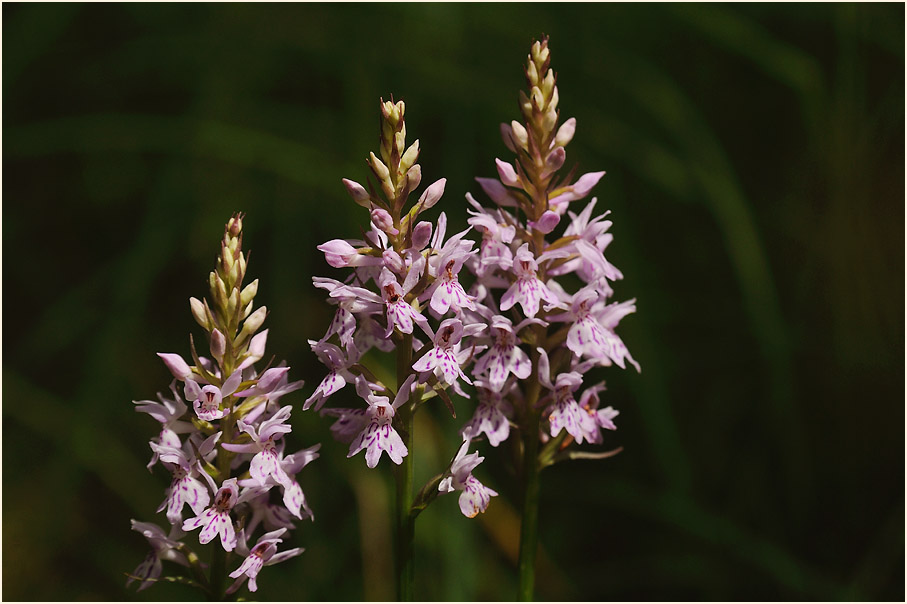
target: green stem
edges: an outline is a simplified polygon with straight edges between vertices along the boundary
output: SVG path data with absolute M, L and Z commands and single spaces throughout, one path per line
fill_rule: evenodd
M 532 354 L 533 371 L 526 389 L 526 404 L 522 427 L 523 451 L 522 469 L 523 487 L 522 511 L 518 565 L 519 578 L 518 601 L 534 601 L 535 562 L 538 545 L 538 521 L 539 477 L 540 468 L 539 459 L 539 428 L 540 414 L 536 408 L 540 393 L 538 374 L 539 353 L 533 349 Z M 542 331 L 539 326 L 535 326 L 537 338 Z
M 213 553 L 211 565 L 211 573 L 209 583 L 210 587 L 209 598 L 212 601 L 222 601 L 224 598 L 224 582 L 226 574 L 226 553 L 219 542 L 214 542 Z
M 518 601 L 533 601 L 535 572 L 535 562 L 538 545 L 538 511 L 539 489 L 538 439 L 537 430 L 526 434 L 524 453 L 524 479 L 519 556 L 519 586 Z
M 399 601 L 414 601 L 414 518 L 411 514 L 413 482 L 413 414 L 411 402 L 407 401 L 397 409 L 395 419 L 400 427 L 400 434 L 408 453 L 395 471 L 396 489 L 395 521 L 396 543 L 397 597 Z M 404 336 L 397 355 L 397 371 L 398 387 L 403 383 L 411 371 L 412 355 L 412 334 Z

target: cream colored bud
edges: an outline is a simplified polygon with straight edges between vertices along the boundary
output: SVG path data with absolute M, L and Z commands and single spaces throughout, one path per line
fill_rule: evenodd
M 254 305 L 254 301 L 250 301 L 241 314 L 241 319 L 244 320 L 251 314 Z
M 528 132 L 522 124 L 514 120 L 511 123 L 511 127 L 515 141 L 524 149 L 528 149 Z
M 394 138 L 394 143 L 396 150 L 401 156 L 404 152 L 405 148 L 405 134 L 402 132 L 396 132 Z
M 533 62 L 541 62 L 540 58 L 541 46 L 541 41 L 535 41 L 531 47 L 531 58 Z
M 532 114 L 532 106 L 531 102 L 528 97 L 524 91 L 520 90 L 519 92 L 520 106 L 524 115 L 528 120 Z
M 551 93 L 555 86 L 555 78 L 553 70 L 549 70 L 544 78 L 541 86 L 543 91 L 546 95 Z
M 256 279 L 248 284 L 241 292 L 241 304 L 244 306 L 248 305 L 254 298 L 258 291 L 259 281 L 260 280 Z
M 539 74 L 537 69 L 535 63 L 530 61 L 527 66 L 526 74 L 530 84 L 534 86 L 539 84 Z
M 189 301 L 192 314 L 194 318 L 200 326 L 207 330 L 210 328 L 205 311 L 205 305 L 196 298 L 190 297 Z
M 401 169 L 408 170 L 417 160 L 419 153 L 419 140 L 417 139 L 403 154 L 401 158 Z
M 399 101 L 398 101 L 395 108 L 397 113 L 398 119 L 403 118 L 405 111 L 405 106 L 404 102 L 401 100 Z
M 267 307 L 262 306 L 250 315 L 244 322 L 241 332 L 250 335 L 255 333 L 262 325 L 267 315 Z
M 240 293 L 237 289 L 233 289 L 227 301 L 226 308 L 226 312 L 227 316 L 233 316 L 239 306 L 240 300 Z
M 397 196 L 397 192 L 396 188 L 390 178 L 381 181 L 381 187 L 384 194 L 388 199 L 393 199 Z
M 557 132 L 555 139 L 556 145 L 563 147 L 567 145 L 571 141 L 574 136 L 576 127 L 576 119 L 571 117 L 561 125 Z
M 536 107 L 539 109 L 543 109 L 545 107 L 544 102 L 544 96 L 541 90 L 536 86 L 531 87 L 531 98 L 534 105 Z
M 372 152 L 370 152 L 370 164 L 375 175 L 382 181 L 389 179 L 390 173 L 386 165 Z
M 227 275 L 227 279 L 229 283 L 234 284 L 238 283 L 239 279 L 240 272 L 241 266 L 240 267 L 241 262 L 233 262 L 230 267 L 229 271 Z
M 212 273 L 213 279 L 213 284 L 212 291 L 216 300 L 222 305 L 226 305 L 229 296 L 226 285 L 219 275 Z
M 551 98 L 548 106 L 552 109 L 556 109 L 559 101 L 559 95 L 557 87 L 555 86 L 552 93 Z
M 553 131 L 556 125 L 558 117 L 557 113 L 555 109 L 550 106 L 545 113 L 543 120 L 543 129 L 545 132 L 549 132 Z
M 386 120 L 390 120 L 394 119 L 394 113 L 395 105 L 390 101 L 386 101 L 381 104 L 382 113 Z

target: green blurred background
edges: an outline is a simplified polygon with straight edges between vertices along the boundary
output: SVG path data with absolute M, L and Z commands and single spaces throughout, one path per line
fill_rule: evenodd
M 479 193 L 473 177 L 494 175 L 494 157 L 508 158 L 497 124 L 516 118 L 522 65 L 533 37 L 549 33 L 564 117 L 576 116 L 579 129 L 567 157 L 584 171 L 608 170 L 595 192 L 614 220 L 609 257 L 627 276 L 617 287 L 617 299 L 638 298 L 638 313 L 623 320 L 621 334 L 644 371 L 601 370 L 620 428 L 606 444 L 625 448 L 615 459 L 558 465 L 542 474 L 540 600 L 904 600 L 904 8 L 902 4 L 571 5 L 3 4 L 3 597 L 15 600 L 193 599 L 198 595 L 183 586 L 159 585 L 137 596 L 124 590 L 124 577 L 148 551 L 129 519 L 152 520 L 169 478 L 144 470 L 156 424 L 131 404 L 166 389 L 170 376 L 154 352 L 188 353 L 189 296 L 203 296 L 224 223 L 234 210 L 245 210 L 251 276 L 262 279 L 258 300 L 269 307 L 269 351 L 286 359 L 307 387 L 285 400 L 296 405 L 292 448 L 323 442 L 323 456 L 299 475 L 317 519 L 303 524 L 290 543 L 308 549 L 301 557 L 263 572 L 259 598 L 290 600 L 391 599 L 387 462 L 371 473 L 329 437 L 330 420 L 298 409 L 324 374 L 305 341 L 322 335 L 332 312 L 310 277 L 338 275 L 313 248 L 329 238 L 354 236 L 367 218 L 346 196 L 341 177 L 365 181 L 365 155 L 377 146 L 378 97 L 406 100 L 409 137 L 421 139 L 424 182 L 448 178 L 443 208 L 456 230 L 465 227 L 465 192 Z M 453 497 L 440 498 L 417 524 L 417 597 L 442 600 L 513 599 L 516 585 L 517 487 L 499 452 L 485 445 L 479 478 L 502 493 L 479 520 L 463 519 Z M 417 478 L 432 474 L 456 450 L 455 433 L 473 403 L 459 401 L 460 421 L 432 411 L 417 425 Z M 350 391 L 333 404 L 354 403 Z

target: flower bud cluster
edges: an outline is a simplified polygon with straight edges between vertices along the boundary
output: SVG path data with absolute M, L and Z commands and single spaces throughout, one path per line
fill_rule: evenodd
M 404 420 L 431 398 L 440 398 L 455 415 L 448 389 L 466 398 L 462 383 L 473 384 L 466 372 L 483 347 L 478 336 L 487 330 L 487 322 L 479 311 L 474 294 L 468 294 L 459 280 L 460 271 L 474 251 L 474 243 L 465 237 L 470 229 L 448 236 L 446 215 L 442 212 L 435 223 L 418 218 L 438 203 L 444 192 L 446 179 L 439 179 L 424 189 L 414 204 L 407 201 L 421 183 L 418 141 L 407 147 L 404 102 L 381 102 L 380 157 L 371 152 L 368 161 L 372 174 L 366 187 L 348 179 L 343 181 L 354 202 L 369 209 L 370 224 L 362 240 L 336 239 L 318 246 L 332 267 L 353 269 L 345 281 L 314 277 L 315 286 L 328 291 L 328 301 L 337 306 L 334 317 L 322 339 L 309 344 L 329 372 L 304 405 L 320 410 L 329 397 L 351 383 L 365 407 L 322 409 L 322 414 L 337 417 L 331 431 L 338 440 L 350 443 L 349 457 L 365 450 L 366 465 L 374 469 L 384 452 L 397 465 L 410 453 L 406 443 L 409 436 Z M 471 476 L 471 471 L 481 459 L 474 455 L 465 471 L 457 461 L 466 455 L 469 439 L 464 439 L 464 448 L 447 469 L 455 478 L 444 483 L 448 490 L 469 488 L 472 504 L 460 506 L 472 516 L 483 510 L 494 493 Z M 397 385 L 384 383 L 361 360 L 372 349 L 397 355 Z
M 562 458 L 562 449 L 572 442 L 603 443 L 601 428 L 613 430 L 616 411 L 609 407 L 599 409 L 599 394 L 604 388 L 603 382 L 583 389 L 586 372 L 597 366 L 639 367 L 615 331 L 620 319 L 635 311 L 635 301 L 610 302 L 613 282 L 623 276 L 603 255 L 613 238 L 606 212 L 594 217 L 595 197 L 578 214 L 569 210 L 569 203 L 586 198 L 605 172 L 586 173 L 573 181 L 573 171 L 562 175 L 567 146 L 575 134 L 576 120 L 572 117 L 559 126 L 558 93 L 546 38 L 533 44 L 525 69 L 528 91 L 519 93 L 523 121 L 500 125 L 504 143 L 516 156 L 514 163 L 496 159 L 498 179 L 477 178 L 478 183 L 495 205 L 486 208 L 467 193 L 472 209 L 468 222 L 482 236 L 478 254 L 468 258 L 465 266 L 477 276 L 472 290 L 476 312 L 486 319 L 488 352 L 477 358 L 473 374 L 485 376 L 477 381 L 479 406 L 463 430 L 464 439 L 484 434 L 495 447 L 509 437 L 511 421 L 526 434 L 540 433 L 542 441 L 552 441 L 540 454 L 542 467 Z M 556 235 L 566 214 L 569 220 L 560 235 Z
M 250 592 L 257 589 L 256 579 L 260 569 L 302 553 L 300 547 L 276 551 L 286 532 L 295 528 L 295 521 L 313 517 L 295 474 L 318 456 L 319 445 L 288 454 L 283 436 L 290 432 L 291 405 L 280 406 L 281 397 L 304 386 L 302 381 L 288 382 L 289 367 L 282 365 L 257 369 L 254 365 L 264 357 L 268 331 L 260 331 L 268 312 L 264 306 L 254 310 L 254 299 L 258 290 L 258 280 L 243 286 L 248 259 L 242 252 L 242 214 L 236 214 L 227 222 L 216 267 L 209 277 L 210 300 L 189 299 L 192 315 L 206 333 L 211 357 L 199 356 L 194 340 L 190 337 L 192 365 L 175 353 L 158 353 L 174 377 L 169 395 L 158 395 L 159 401 L 136 401 L 136 410 L 152 416 L 160 425 L 160 432 L 150 443 L 153 454 L 148 469 L 159 463 L 173 476 L 157 512 L 164 512 L 170 527 L 167 531 L 154 524 L 133 521 L 133 527 L 147 538 L 153 550 L 128 581 L 138 580 L 142 590 L 161 578 L 163 559 L 187 567 L 193 576 L 181 580 L 203 587 L 213 598 L 223 595 L 213 576 L 208 578 L 192 543 L 205 544 L 217 540 L 213 547 L 227 552 L 227 565 L 232 551 L 242 556 L 230 576 L 235 580 L 226 593 L 238 590 L 247 579 Z

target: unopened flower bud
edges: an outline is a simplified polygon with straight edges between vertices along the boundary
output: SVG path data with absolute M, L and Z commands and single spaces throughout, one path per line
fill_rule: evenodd
M 532 86 L 530 95 L 534 106 L 541 110 L 544 108 L 544 96 L 541 90 L 536 86 Z
M 227 226 L 227 232 L 234 238 L 238 237 L 241 232 L 243 227 L 242 222 L 243 213 L 237 213 L 228 221 Z
M 547 234 L 553 231 L 560 221 L 560 215 L 553 211 L 547 209 L 538 220 L 534 222 L 530 221 L 528 225 L 544 234 Z
M 241 333 L 243 332 L 250 335 L 258 331 L 267 316 L 267 307 L 262 306 L 250 315 L 245 321 L 242 328 Z
M 236 311 L 240 306 L 240 292 L 236 289 L 232 289 L 226 304 L 226 316 L 233 316 Z
M 392 271 L 398 274 L 403 274 L 406 268 L 403 260 L 397 252 L 391 249 L 388 249 L 383 252 L 382 256 L 385 266 Z
M 375 175 L 382 181 L 388 180 L 390 176 L 390 172 L 384 163 L 372 152 L 370 152 L 370 164 Z
M 387 211 L 381 208 L 373 208 L 370 214 L 372 221 L 377 228 L 386 233 L 392 235 L 396 235 L 400 232 L 398 229 L 394 228 L 392 216 Z
M 496 203 L 502 206 L 508 206 L 512 207 L 517 205 L 516 201 L 509 193 L 505 186 L 499 180 L 490 178 L 478 178 L 474 179 L 479 183 L 485 193 Z
M 497 158 L 495 160 L 498 172 L 501 182 L 505 185 L 515 187 L 519 186 L 519 178 L 515 170 L 512 165 Z
M 550 52 L 547 45 L 547 40 L 542 41 L 535 41 L 531 48 L 531 55 L 532 61 L 542 66 L 548 58 Z
M 532 104 L 529 98 L 524 91 L 520 90 L 519 93 L 520 106 L 524 116 L 528 119 L 532 116 Z
M 363 207 L 369 207 L 370 201 L 370 195 L 363 186 L 356 182 L 345 178 L 342 181 L 354 202 Z
M 207 330 L 210 326 L 208 320 L 205 310 L 204 304 L 196 298 L 190 296 L 190 308 L 193 316 L 200 326 Z
M 565 149 L 561 146 L 558 146 L 546 157 L 544 173 L 550 174 L 556 171 L 562 167 L 565 161 L 566 155 Z
M 171 372 L 175 378 L 181 381 L 185 381 L 192 373 L 191 369 L 179 354 L 172 353 L 157 353 Z
M 556 125 L 558 116 L 556 111 L 553 106 L 549 105 L 544 115 L 542 125 L 544 132 L 551 132 Z
M 243 360 L 238 369 L 243 369 L 253 364 L 262 358 L 264 355 L 267 339 L 268 330 L 266 329 L 252 338 L 249 344 L 248 351 L 245 360 Z
M 285 374 L 289 371 L 289 367 L 279 367 L 266 370 L 260 377 L 257 382 L 257 388 L 260 393 L 267 393 L 275 389 Z
M 528 133 L 524 126 L 518 121 L 514 120 L 510 124 L 515 141 L 524 149 L 528 149 Z
M 419 153 L 419 141 L 418 139 L 402 154 L 400 165 L 402 170 L 408 170 L 417 160 Z
M 219 275 L 212 271 L 209 278 L 209 282 L 211 286 L 212 292 L 217 302 L 218 302 L 222 305 L 226 305 L 228 298 L 228 293 L 226 285 Z
M 424 248 L 428 243 L 431 237 L 432 231 L 432 224 L 426 221 L 418 222 L 413 229 L 412 236 L 412 244 L 415 249 L 420 250 Z
M 380 108 L 384 119 L 389 121 L 393 119 L 395 121 L 394 111 L 395 107 L 394 103 L 390 101 L 385 101 L 381 103 Z
M 576 118 L 571 117 L 561 125 L 556 134 L 555 141 L 556 145 L 563 147 L 567 145 L 572 139 L 575 133 L 576 125 Z
M 318 246 L 317 249 L 324 252 L 327 263 L 331 266 L 337 268 L 343 268 L 349 266 L 351 261 L 358 253 L 356 249 L 346 241 L 341 239 L 335 239 Z
M 417 188 L 421 181 L 421 166 L 418 164 L 414 164 L 408 171 L 406 175 L 407 181 L 407 190 L 411 191 Z
M 239 281 L 239 275 L 241 267 L 240 262 L 233 262 L 230 267 L 227 277 L 227 282 L 234 284 Z
M 551 93 L 555 86 L 555 78 L 553 70 L 549 70 L 543 79 L 541 87 L 543 92 L 547 95 Z
M 226 340 L 223 334 L 218 329 L 214 329 L 211 334 L 211 342 L 210 344 L 212 356 L 219 361 L 221 362 L 226 351 Z
M 254 306 L 254 301 L 250 301 L 246 307 L 244 309 L 241 315 L 241 319 L 246 319 L 251 313 Z
M 254 298 L 257 294 L 259 281 L 256 279 L 248 284 L 241 292 L 241 304 L 244 306 L 248 305 Z
M 511 126 L 505 123 L 500 123 L 500 130 L 502 139 L 506 147 L 512 152 L 517 153 L 517 147 L 515 143 Z
M 555 85 L 551 94 L 551 97 L 548 104 L 550 110 L 556 109 L 559 102 L 559 96 L 558 89 Z
M 541 43 L 539 40 L 535 40 L 531 46 L 531 60 L 535 62 L 541 62 L 539 57 L 541 49 Z
M 423 210 L 433 207 L 443 195 L 446 183 L 446 178 L 441 178 L 428 186 L 421 196 L 418 203 Z
M 526 75 L 531 85 L 537 85 L 539 82 L 539 74 L 536 66 L 533 61 L 529 61 L 527 67 Z

